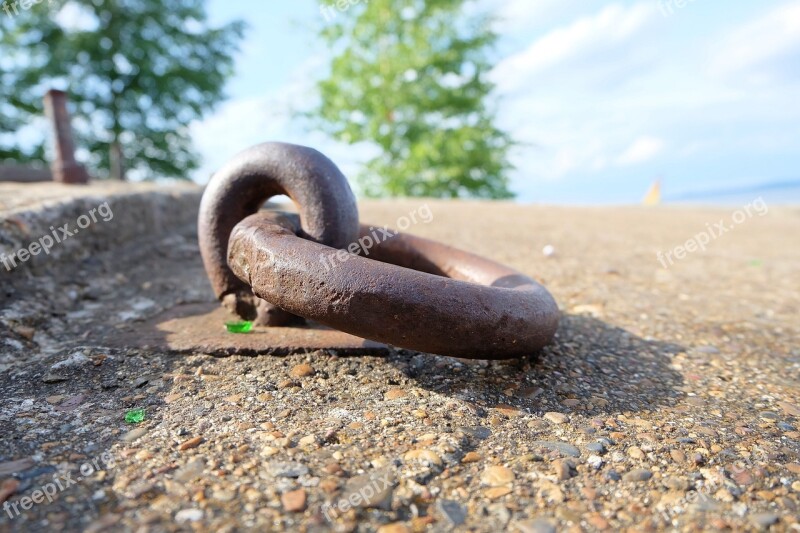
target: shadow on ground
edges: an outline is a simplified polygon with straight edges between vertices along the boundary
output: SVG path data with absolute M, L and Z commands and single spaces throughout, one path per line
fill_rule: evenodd
M 589 316 L 564 315 L 554 344 L 544 349 L 542 353 L 525 361 L 494 362 L 461 360 L 464 369 L 457 373 L 448 372 L 445 365 L 439 360 L 440 371 L 430 367 L 438 365 L 430 356 L 418 355 L 398 363 L 406 374 L 424 388 L 472 402 L 479 407 L 511 406 L 532 411 L 559 410 L 572 405 L 588 415 L 608 415 L 652 410 L 667 405 L 674 405 L 682 396 L 683 379 L 679 373 L 670 367 L 671 358 L 685 349 L 679 345 L 641 338 L 621 328 L 610 325 Z

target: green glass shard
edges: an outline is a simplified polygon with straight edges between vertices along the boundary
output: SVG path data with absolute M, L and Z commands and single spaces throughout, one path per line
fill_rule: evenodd
M 125 422 L 131 424 L 137 424 L 143 421 L 145 417 L 145 409 L 135 409 L 128 411 L 125 415 Z
M 240 321 L 238 322 L 229 322 L 225 324 L 227 331 L 233 333 L 248 333 L 252 331 L 253 327 L 253 321 Z

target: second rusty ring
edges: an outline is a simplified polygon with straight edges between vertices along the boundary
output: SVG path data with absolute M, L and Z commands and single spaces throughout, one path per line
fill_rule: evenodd
M 558 306 L 547 290 L 529 277 L 494 261 L 426 239 L 399 233 L 374 244 L 365 258 L 298 237 L 303 232 L 297 215 L 263 212 L 248 217 L 233 228 L 228 246 L 228 264 L 235 275 L 250 287 L 257 296 L 289 312 L 357 336 L 423 352 L 466 358 L 487 359 L 504 359 L 527 356 L 538 351 L 553 339 L 560 320 Z M 361 239 L 371 234 L 372 228 L 361 225 Z

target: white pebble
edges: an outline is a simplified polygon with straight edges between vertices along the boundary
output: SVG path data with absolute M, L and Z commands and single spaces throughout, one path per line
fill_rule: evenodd
M 554 246 L 548 244 L 548 245 L 544 246 L 543 251 L 542 249 L 543 254 L 547 257 L 551 257 L 555 254 L 555 250 Z
M 178 511 L 175 516 L 175 520 L 177 523 L 192 522 L 196 522 L 202 520 L 203 516 L 203 511 L 199 509 L 183 509 L 185 510 Z
M 596 455 L 592 455 L 588 457 L 587 462 L 591 467 L 597 470 L 600 469 L 603 464 L 603 460 L 600 456 Z

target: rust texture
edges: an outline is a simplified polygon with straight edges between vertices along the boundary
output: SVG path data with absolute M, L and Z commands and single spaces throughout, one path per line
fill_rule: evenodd
M 344 247 L 358 237 L 358 214 L 355 198 L 346 179 L 332 161 L 314 149 L 283 143 L 265 143 L 253 147 L 239 154 L 223 168 L 213 176 L 203 196 L 199 214 L 199 243 L 204 264 L 215 293 L 227 308 L 243 318 L 265 325 L 285 325 L 293 322 L 293 317 L 270 303 L 255 298 L 251 289 L 231 272 L 226 262 L 229 237 L 234 226 L 246 217 L 258 211 L 265 201 L 276 195 L 287 195 L 294 201 L 299 211 L 302 223 L 297 233 L 305 239 L 337 248 Z
M 366 258 L 305 239 L 299 218 L 295 215 L 263 212 L 247 217 L 234 228 L 230 237 L 228 263 L 235 274 L 261 298 L 289 312 L 356 336 L 413 350 L 471 359 L 508 359 L 533 354 L 552 340 L 558 326 L 559 312 L 556 302 L 544 287 L 517 271 L 479 256 L 429 240 L 399 233 L 385 240 L 376 239 Z M 370 226 L 360 226 L 361 239 L 371 234 Z
M 75 151 L 70 118 L 67 108 L 67 94 L 63 91 L 51 90 L 46 93 L 44 100 L 45 111 L 51 123 L 54 134 L 54 145 L 55 157 L 51 164 L 51 168 L 54 181 L 70 184 L 83 184 L 88 183 L 89 177 L 85 168 L 76 162 L 74 155 Z

